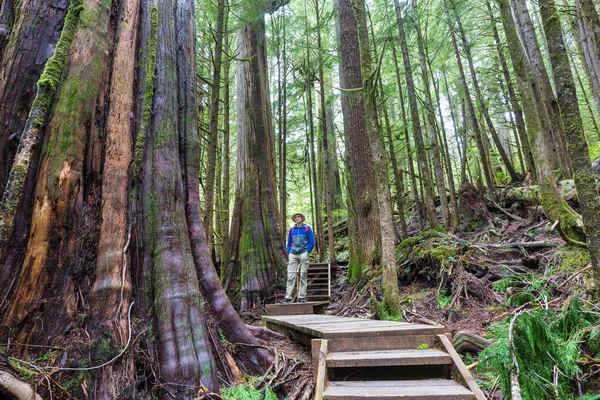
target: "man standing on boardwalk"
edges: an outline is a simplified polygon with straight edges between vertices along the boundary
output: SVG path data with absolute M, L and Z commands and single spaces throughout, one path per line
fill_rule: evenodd
M 314 235 L 310 226 L 304 224 L 305 218 L 303 214 L 296 213 L 291 217 L 295 224 L 289 231 L 287 243 L 287 250 L 289 255 L 287 284 L 285 297 L 281 301 L 281 303 L 288 303 L 292 302 L 295 290 L 298 268 L 300 271 L 299 303 L 306 303 L 307 281 L 307 276 L 309 265 L 309 255 L 314 246 Z

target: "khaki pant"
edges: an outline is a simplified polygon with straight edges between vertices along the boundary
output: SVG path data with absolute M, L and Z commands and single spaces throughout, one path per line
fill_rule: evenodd
M 309 266 L 309 256 L 307 252 L 305 252 L 297 255 L 290 253 L 289 255 L 287 284 L 286 289 L 286 298 L 293 299 L 293 295 L 295 291 L 298 268 L 300 266 L 300 281 L 299 298 L 305 298 L 307 290 L 307 274 Z

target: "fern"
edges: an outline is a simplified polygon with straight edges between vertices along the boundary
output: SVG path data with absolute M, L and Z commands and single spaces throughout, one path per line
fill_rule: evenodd
M 557 391 L 560 398 L 569 398 L 573 395 L 577 374 L 581 374 L 580 366 L 576 363 L 585 347 L 597 351 L 600 346 L 598 342 L 600 330 L 598 326 L 600 319 L 598 315 L 585 310 L 577 298 L 560 312 L 539 308 L 530 310 L 522 314 L 514 323 L 513 342 L 515 356 L 519 365 L 519 380 L 523 399 L 532 399 L 555 398 Z M 490 370 L 500 377 L 503 393 L 508 397 L 510 393 L 510 377 L 514 370 L 511 347 L 508 338 L 509 318 L 490 327 L 490 336 L 497 338 L 494 344 L 480 354 L 480 362 L 478 366 L 480 371 Z M 558 378 L 558 385 L 554 388 L 553 383 L 555 374 Z

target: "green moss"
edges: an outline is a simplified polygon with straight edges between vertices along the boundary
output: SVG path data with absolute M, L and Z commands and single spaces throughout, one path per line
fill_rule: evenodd
M 559 271 L 575 272 L 580 270 L 590 264 L 591 260 L 589 252 L 572 246 L 566 246 L 559 249 L 556 255 L 556 263 Z
M 12 368 L 18 372 L 20 378 L 27 381 L 34 381 L 38 374 L 38 373 L 26 367 L 22 364 L 12 359 L 8 359 L 8 363 Z
M 416 347 L 417 350 L 425 350 L 429 349 L 429 345 L 426 343 L 424 343 Z
M 67 64 L 69 56 L 71 45 L 76 32 L 82 10 L 84 9 L 83 0 L 73 0 L 69 6 L 62 31 L 54 52 L 46 64 L 43 72 L 37 84 L 38 88 L 48 88 L 56 90 L 60 82 L 61 76 Z
M 104 337 L 98 341 L 96 347 L 94 356 L 95 360 L 95 363 L 100 364 L 104 363 L 108 361 L 113 357 L 115 353 L 115 349 L 113 348 L 111 339 L 108 337 Z
M 156 75 L 155 75 L 158 38 L 158 24 L 159 20 L 157 7 L 151 8 L 151 22 L 149 39 L 147 45 L 147 58 L 145 84 L 145 88 L 140 126 L 136 141 L 134 148 L 133 165 L 132 164 L 133 179 L 137 180 L 138 178 L 144 151 L 146 130 L 147 130 L 150 120 L 154 95 Z

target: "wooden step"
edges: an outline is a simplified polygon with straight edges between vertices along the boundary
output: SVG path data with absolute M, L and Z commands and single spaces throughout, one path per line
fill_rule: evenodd
M 403 350 L 387 350 L 365 351 L 332 352 L 327 355 L 327 368 L 371 367 L 392 366 L 442 365 L 448 365 L 452 364 L 452 359 L 449 354 L 440 350 L 432 349 L 422 350 L 407 349 Z
M 476 398 L 473 393 L 453 380 L 439 379 L 428 379 L 424 380 L 373 381 L 344 381 L 330 382 L 324 391 L 322 399 L 333 400 L 385 399 L 391 400 L 475 400 Z

